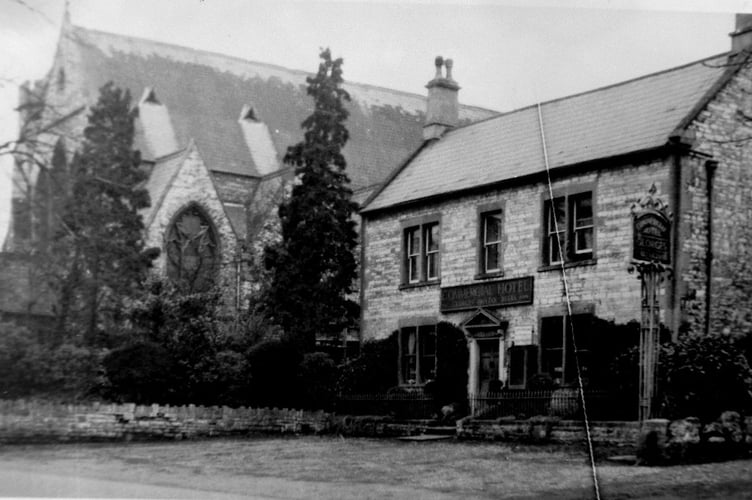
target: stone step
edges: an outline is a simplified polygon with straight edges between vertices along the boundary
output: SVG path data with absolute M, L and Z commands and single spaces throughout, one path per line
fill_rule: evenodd
M 439 435 L 445 435 L 452 436 L 456 435 L 457 430 L 456 426 L 431 426 L 426 429 L 426 434 Z

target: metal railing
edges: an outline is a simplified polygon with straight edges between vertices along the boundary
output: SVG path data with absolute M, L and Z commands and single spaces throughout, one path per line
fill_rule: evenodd
M 421 392 L 397 392 L 362 394 L 339 394 L 336 399 L 335 406 L 335 412 L 344 415 L 377 415 L 392 416 L 398 419 L 425 419 L 434 418 L 440 410 L 435 400 Z
M 494 419 L 502 417 L 529 418 L 535 416 L 555 416 L 567 419 L 577 419 L 583 416 L 580 394 L 576 388 L 561 388 L 544 390 L 507 390 L 497 393 L 476 394 L 469 398 L 472 415 L 477 418 Z M 633 398 L 625 398 L 608 391 L 586 389 L 584 395 L 589 418 L 595 420 L 635 420 L 637 407 Z
M 578 390 L 573 388 L 560 388 L 543 390 L 507 390 L 497 393 L 487 393 L 470 396 L 468 401 L 472 416 L 481 419 L 494 419 L 502 417 L 525 419 L 536 416 L 555 416 L 564 419 L 578 419 L 583 417 L 581 401 Z M 342 415 L 378 415 L 391 416 L 398 419 L 429 419 L 441 416 L 441 405 L 433 398 L 420 391 L 396 391 L 385 393 L 353 394 L 338 394 L 335 403 L 335 412 Z M 637 403 L 635 397 L 626 397 L 610 391 L 585 389 L 585 398 L 589 418 L 593 420 L 637 420 Z

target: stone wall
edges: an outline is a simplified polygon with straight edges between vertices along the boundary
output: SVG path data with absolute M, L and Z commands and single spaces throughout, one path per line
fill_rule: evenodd
M 475 439 L 510 442 L 551 443 L 564 444 L 581 443 L 586 440 L 586 431 L 583 421 L 560 420 L 544 417 L 525 420 L 502 419 L 494 420 L 477 420 L 470 418 L 463 419 L 457 422 L 457 436 L 462 439 Z M 634 446 L 637 442 L 640 432 L 639 422 L 600 422 L 596 421 L 590 423 L 590 433 L 593 444 L 623 446 Z
M 226 305 L 231 307 L 236 300 L 238 270 L 237 266 L 239 242 L 217 193 L 211 176 L 195 146 L 190 146 L 179 172 L 159 202 L 159 206 L 146 228 L 146 247 L 158 247 L 163 251 L 154 264 L 157 273 L 166 274 L 166 256 L 164 239 L 168 228 L 177 214 L 183 209 L 192 204 L 196 204 L 206 213 L 213 223 L 217 233 L 220 258 L 219 286 L 223 291 Z M 153 205 L 158 204 L 157 200 L 152 200 Z
M 259 181 L 257 178 L 219 172 L 212 172 L 212 176 L 217 193 L 222 201 L 245 204 L 258 185 Z
M 324 432 L 332 428 L 332 416 L 321 411 L 315 412 L 285 409 L 265 409 L 193 406 L 138 406 L 134 404 L 58 404 L 50 403 L 0 400 L 0 443 L 143 439 L 147 440 L 234 436 L 257 432 L 266 433 L 291 433 Z
M 426 420 L 397 421 L 390 417 L 333 415 L 329 413 L 287 409 L 210 407 L 91 403 L 85 404 L 63 404 L 21 400 L 15 401 L 0 400 L 0 443 L 28 443 L 137 440 L 172 440 L 217 437 L 244 436 L 255 433 L 281 434 L 334 433 L 349 436 L 374 437 L 393 437 L 440 433 L 454 435 L 461 439 L 480 439 L 496 441 L 569 443 L 582 442 L 585 436 L 582 422 L 557 420 L 552 418 L 535 418 L 527 420 L 477 420 L 466 418 L 458 421 L 454 432 L 448 427 L 436 427 L 436 421 Z M 637 422 L 594 422 L 590 429 L 595 443 L 615 445 L 635 445 L 640 428 Z
M 752 63 L 748 63 L 739 70 L 698 115 L 689 128 L 695 135 L 694 150 L 707 154 L 719 163 L 714 177 L 713 198 L 713 256 L 711 294 L 711 331 L 720 332 L 748 331 L 752 326 L 752 255 L 752 170 L 752 98 Z M 685 250 L 691 254 L 691 264 L 682 278 L 687 282 L 687 308 L 686 315 L 692 330 L 704 332 L 706 289 L 705 277 L 707 242 L 707 178 L 703 160 L 687 160 L 684 169 L 683 192 L 687 193 L 689 208 L 684 217 L 690 229 L 684 242 Z
M 362 333 L 364 339 L 383 338 L 399 327 L 400 320 L 416 317 L 430 317 L 459 324 L 473 311 L 445 314 L 439 312 L 440 288 L 482 282 L 475 277 L 478 272 L 478 208 L 491 202 L 503 205 L 503 278 L 527 276 L 535 277 L 533 305 L 507 307 L 493 312 L 509 323 L 506 337 L 517 345 L 536 343 L 539 314 L 565 314 L 566 308 L 560 269 L 542 267 L 541 257 L 543 200 L 548 190 L 547 183 L 538 183 L 496 190 L 372 216 L 365 223 L 364 291 Z M 669 160 L 663 158 L 632 165 L 615 166 L 553 180 L 553 190 L 581 186 L 586 190 L 592 189 L 595 214 L 594 260 L 566 269 L 572 303 L 590 306 L 598 317 L 620 323 L 640 319 L 640 285 L 637 276 L 627 273 L 631 255 L 632 223 L 630 208 L 655 183 L 658 190 L 656 196 L 667 199 L 671 194 Z M 440 216 L 440 282 L 424 286 L 401 288 L 402 223 L 410 218 L 436 214 Z

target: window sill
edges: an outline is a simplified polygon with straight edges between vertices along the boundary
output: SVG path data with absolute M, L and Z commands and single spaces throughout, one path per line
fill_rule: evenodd
M 483 273 L 479 273 L 474 276 L 475 281 L 476 280 L 485 280 L 504 277 L 504 272 L 502 271 L 495 271 L 497 272 Z
M 591 258 L 587 259 L 565 262 L 563 267 L 566 269 L 577 267 L 586 266 L 597 265 L 597 258 Z M 543 272 L 557 270 L 561 269 L 561 264 L 555 264 L 553 265 L 545 265 L 541 266 L 536 270 L 539 272 Z
M 399 285 L 399 290 L 404 290 L 418 288 L 433 286 L 437 286 L 441 284 L 441 280 L 433 280 L 429 281 L 423 281 L 415 283 L 407 283 Z

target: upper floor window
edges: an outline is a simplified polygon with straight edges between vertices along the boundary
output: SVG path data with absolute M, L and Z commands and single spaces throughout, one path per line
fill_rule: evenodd
M 544 264 L 549 265 L 559 264 L 566 262 L 593 258 L 594 244 L 594 225 L 592 191 L 556 197 L 544 202 L 544 234 L 543 257 Z
M 502 214 L 501 210 L 497 210 L 481 213 L 481 244 L 482 248 L 480 266 L 480 272 L 483 274 L 497 273 L 501 271 L 501 245 L 502 223 Z
M 430 281 L 435 281 L 439 279 L 439 263 L 440 251 L 439 247 L 440 237 L 440 227 L 437 219 L 432 221 L 408 227 L 404 229 L 404 261 L 403 266 L 404 277 L 403 282 L 407 284 L 413 284 Z

